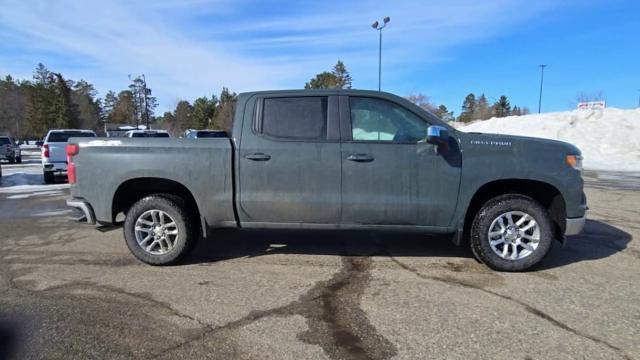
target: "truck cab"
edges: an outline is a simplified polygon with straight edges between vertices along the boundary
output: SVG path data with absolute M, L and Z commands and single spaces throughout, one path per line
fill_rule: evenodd
M 89 223 L 117 223 L 119 216 L 124 216 L 124 235 L 130 249 L 141 261 L 160 265 L 178 261 L 200 235 L 215 236 L 215 229 L 227 227 L 241 228 L 335 229 L 408 231 L 450 236 L 456 244 L 469 243 L 476 257 L 494 269 L 509 271 L 525 270 L 541 261 L 549 250 L 552 242 L 580 232 L 585 222 L 586 202 L 581 174 L 581 153 L 575 146 L 558 141 L 491 134 L 467 133 L 457 131 L 432 114 L 403 98 L 383 92 L 355 90 L 292 90 L 243 93 L 238 97 L 232 130 L 228 138 L 176 139 L 129 139 L 87 142 L 71 139 L 67 153 L 74 169 L 69 205 L 82 209 Z M 99 168 L 91 162 L 97 158 L 101 161 Z

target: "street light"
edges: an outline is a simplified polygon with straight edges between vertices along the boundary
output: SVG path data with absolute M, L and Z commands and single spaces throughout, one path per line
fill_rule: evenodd
M 381 91 L 381 58 L 382 36 L 382 29 L 386 27 L 390 20 L 390 16 L 387 16 L 383 18 L 383 24 L 381 24 L 377 21 L 376 21 L 371 25 L 373 29 L 378 30 L 379 32 L 379 69 L 378 74 L 379 72 L 378 90 Z
M 538 113 L 541 113 L 542 92 L 543 87 L 544 69 L 544 68 L 548 66 L 543 64 L 541 65 L 539 65 L 539 66 L 541 70 L 540 90 L 539 93 L 539 100 Z

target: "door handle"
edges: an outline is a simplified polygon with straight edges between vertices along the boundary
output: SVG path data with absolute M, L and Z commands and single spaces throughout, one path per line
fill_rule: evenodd
M 374 157 L 370 155 L 366 154 L 353 154 L 349 156 L 348 155 L 347 160 L 348 160 L 356 162 L 372 162 L 374 159 Z
M 247 159 L 255 161 L 266 161 L 270 160 L 271 156 L 267 154 L 261 153 L 252 153 L 254 154 L 250 154 L 243 156 Z

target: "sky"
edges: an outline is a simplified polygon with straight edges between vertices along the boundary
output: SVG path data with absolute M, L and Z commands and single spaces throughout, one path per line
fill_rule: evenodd
M 128 75 L 144 74 L 160 104 L 155 113 L 173 109 L 178 101 L 217 94 L 224 85 L 237 92 L 273 89 L 301 88 L 317 73 L 331 69 L 338 59 L 343 61 L 352 75 L 354 89 L 378 89 L 378 34 L 370 24 L 388 15 L 392 20 L 383 31 L 382 60 L 382 89 L 402 96 L 422 93 L 435 105 L 444 104 L 457 115 L 467 93 L 485 93 L 490 102 L 506 94 L 513 105 L 525 106 L 537 112 L 540 81 L 540 64 L 546 64 L 542 104 L 543 112 L 573 109 L 579 93 L 592 94 L 602 93 L 608 106 L 626 108 L 638 106 L 640 94 L 640 0 L 535 0 L 449 0 L 325 1 L 191 0 L 90 0 L 66 1 L 0 0 L 0 77 L 9 74 L 20 79 L 30 79 L 37 64 L 42 62 L 50 69 L 74 80 L 84 79 L 93 84 L 101 97 L 109 90 L 120 91 L 129 85 Z

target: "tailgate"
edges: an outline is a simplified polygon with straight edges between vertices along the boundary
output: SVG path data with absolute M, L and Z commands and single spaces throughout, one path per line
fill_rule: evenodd
M 49 152 L 49 161 L 53 163 L 62 162 L 66 163 L 66 148 L 67 142 L 48 142 Z

